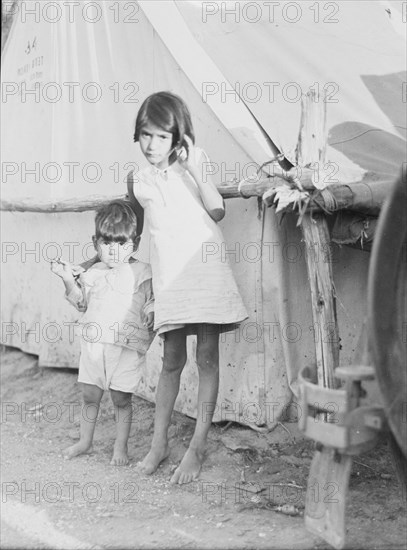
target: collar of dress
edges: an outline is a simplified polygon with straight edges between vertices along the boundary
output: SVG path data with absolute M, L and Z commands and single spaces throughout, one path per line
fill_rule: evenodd
M 174 162 L 166 168 L 164 169 L 160 169 L 154 166 L 151 166 L 151 170 L 154 175 L 159 176 L 163 179 L 163 180 L 168 181 L 169 172 L 174 172 L 183 173 L 185 170 L 180 166 L 178 162 Z

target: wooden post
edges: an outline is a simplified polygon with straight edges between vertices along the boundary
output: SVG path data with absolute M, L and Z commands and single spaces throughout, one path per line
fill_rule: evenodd
M 318 386 L 333 389 L 337 387 L 334 372 L 339 363 L 339 337 L 337 325 L 334 288 L 332 275 L 330 251 L 330 239 L 325 214 L 308 212 L 303 215 L 301 225 L 306 248 L 306 255 L 312 302 L 312 308 L 315 331 L 316 361 Z M 311 464 L 307 486 L 304 518 L 306 527 L 312 532 L 322 537 L 337 549 L 343 548 L 345 540 L 345 495 L 349 480 L 352 462 L 352 456 L 345 454 L 338 454 L 333 447 L 324 445 L 316 450 Z M 298 145 L 298 162 L 303 166 L 311 163 L 320 163 L 315 167 L 323 169 L 326 147 L 326 105 L 325 100 L 311 91 L 303 98 L 302 115 Z M 338 488 L 338 499 L 315 499 L 314 487 L 327 487 L 332 486 Z M 331 420 L 331 413 L 321 411 L 314 420 L 322 425 Z
M 330 238 L 325 215 L 321 213 L 306 212 L 303 216 L 301 226 L 306 249 L 306 259 L 311 292 L 318 380 L 319 385 L 328 388 L 336 388 L 337 384 L 334 377 L 334 370 L 339 364 L 339 337 L 337 323 L 335 295 L 332 275 Z M 301 121 L 297 152 L 297 162 L 300 166 L 315 165 L 322 168 L 325 162 L 326 142 L 326 101 L 312 90 L 307 95 L 303 96 Z

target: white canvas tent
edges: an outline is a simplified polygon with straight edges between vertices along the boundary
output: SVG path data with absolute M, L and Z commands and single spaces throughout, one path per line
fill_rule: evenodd
M 404 2 L 252 2 L 144 1 L 123 3 L 101 0 L 92 2 L 21 2 L 15 11 L 13 26 L 2 56 L 2 200 L 10 203 L 47 204 L 97 195 L 116 196 L 125 193 L 127 172 L 145 162 L 131 139 L 137 110 L 144 98 L 154 91 L 170 90 L 182 96 L 191 108 L 198 143 L 206 150 L 213 163 L 210 169 L 215 183 L 247 177 L 273 154 L 246 107 L 246 103 L 280 150 L 294 162 L 300 119 L 300 97 L 312 87 L 328 91 L 328 161 L 332 167 L 332 180 L 347 183 L 362 181 L 385 185 L 394 179 L 406 157 L 406 67 Z M 272 209 L 263 210 L 255 198 L 227 200 L 227 216 L 221 223 L 225 238 L 225 253 L 231 263 L 250 316 L 238 331 L 223 336 L 221 344 L 221 384 L 215 420 L 230 420 L 272 427 L 280 417 L 286 418 L 300 368 L 315 361 L 314 338 L 329 338 L 329 327 L 313 327 L 303 245 L 294 214 L 280 222 Z M 48 260 L 59 255 L 77 263 L 92 257 L 93 212 L 24 212 L 2 212 L 2 343 L 39 355 L 39 365 L 76 368 L 79 343 L 72 330 L 77 314 L 63 299 L 60 282 L 50 273 Z M 345 247 L 334 248 L 333 274 L 338 302 L 338 319 L 341 347 L 340 364 L 352 364 L 360 337 L 366 306 L 365 288 L 369 254 Z M 177 409 L 196 417 L 197 372 L 191 358 L 183 374 Z M 153 401 L 162 355 L 161 342 L 157 337 L 150 352 L 147 368 L 141 379 L 140 394 Z M 148 260 L 148 227 L 139 254 Z M 317 261 L 324 261 L 322 250 Z

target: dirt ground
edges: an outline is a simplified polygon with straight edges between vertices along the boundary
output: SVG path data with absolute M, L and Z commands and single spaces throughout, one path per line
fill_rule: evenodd
M 170 475 L 183 455 L 193 430 L 195 421 L 175 412 L 171 429 L 171 455 L 153 476 L 140 476 L 134 466 L 148 451 L 153 425 L 154 405 L 135 396 L 133 424 L 130 440 L 131 463 L 126 467 L 114 467 L 109 464 L 115 431 L 114 420 L 108 395 L 104 396 L 92 454 L 65 461 L 60 451 L 78 437 L 80 404 L 75 370 L 39 368 L 37 358 L 13 349 L 2 349 L 1 375 L 2 416 L 1 420 L 2 548 L 170 548 L 287 549 L 330 548 L 323 540 L 306 531 L 302 517 L 307 476 L 313 452 L 313 444 L 302 437 L 293 423 L 278 426 L 271 432 L 263 434 L 235 424 L 214 425 L 210 433 L 207 458 L 200 479 L 186 486 L 172 486 L 169 482 Z M 347 548 L 398 549 L 407 547 L 407 525 L 405 509 L 386 443 L 383 441 L 373 452 L 356 458 L 353 466 L 347 503 Z M 293 504 L 297 515 L 289 516 L 275 510 L 276 505 Z

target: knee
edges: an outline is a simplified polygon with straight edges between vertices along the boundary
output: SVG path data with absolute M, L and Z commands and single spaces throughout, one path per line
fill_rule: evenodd
M 197 364 L 199 369 L 204 370 L 217 370 L 219 367 L 219 352 L 217 347 L 207 346 L 202 346 L 197 349 Z
M 163 371 L 167 373 L 181 372 L 185 366 L 187 358 L 186 347 L 184 346 L 173 346 L 167 345 L 164 350 L 163 365 Z
M 112 401 L 115 407 L 122 408 L 127 408 L 131 406 L 131 402 L 132 394 L 114 390 L 110 390 Z
M 82 395 L 83 401 L 85 405 L 91 405 L 93 404 L 98 405 L 100 401 L 101 397 L 101 392 L 100 388 L 91 386 L 90 385 L 86 385 L 82 390 Z

